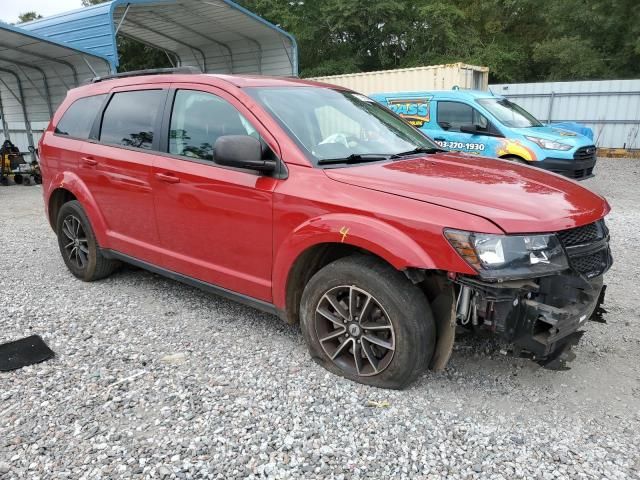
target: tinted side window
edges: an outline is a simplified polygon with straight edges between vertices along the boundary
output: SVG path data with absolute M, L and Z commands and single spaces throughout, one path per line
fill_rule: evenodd
M 113 95 L 103 115 L 100 137 L 100 142 L 144 149 L 151 149 L 156 122 L 166 93 L 161 90 L 140 90 L 138 91 L 120 92 Z
M 204 92 L 188 90 L 179 90 L 176 94 L 171 119 L 169 137 L 169 153 L 182 156 L 206 160 L 213 160 L 213 152 L 215 143 L 218 138 L 225 135 L 249 135 L 259 138 L 259 134 L 243 116 L 230 104 L 225 100 L 215 95 Z
M 107 94 L 99 95 L 81 98 L 75 101 L 65 112 L 55 128 L 55 133 L 61 135 L 66 135 L 77 138 L 84 139 L 88 138 L 96 116 Z
M 466 104 L 458 102 L 438 101 L 437 110 L 438 123 L 447 122 L 450 126 L 449 131 L 459 131 L 461 125 L 474 125 L 486 130 L 490 124 L 485 117 L 472 107 Z

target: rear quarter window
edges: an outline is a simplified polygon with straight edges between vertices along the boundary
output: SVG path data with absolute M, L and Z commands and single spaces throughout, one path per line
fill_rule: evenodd
M 59 135 L 63 135 L 81 139 L 88 139 L 91 131 L 92 126 L 100 108 L 106 97 L 106 94 L 103 94 L 81 98 L 72 103 L 70 107 L 65 111 L 55 128 L 54 132 Z

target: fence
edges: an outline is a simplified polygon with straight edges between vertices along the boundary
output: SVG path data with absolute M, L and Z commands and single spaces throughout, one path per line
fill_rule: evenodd
M 615 148 L 636 149 L 640 148 L 640 80 L 612 80 L 604 81 L 553 82 L 543 83 L 509 84 L 490 85 L 489 89 L 495 94 L 509 98 L 530 112 L 540 120 L 550 123 L 556 123 L 568 121 L 578 122 L 588 126 L 593 130 L 596 146 L 603 148 Z

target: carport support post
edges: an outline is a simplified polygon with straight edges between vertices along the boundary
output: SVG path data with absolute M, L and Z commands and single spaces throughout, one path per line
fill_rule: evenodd
M 94 69 L 90 63 L 84 55 L 82 55 L 82 59 L 93 74 L 94 76 L 94 78 L 98 78 L 99 76 L 95 69 Z
M 25 122 L 25 126 L 28 142 L 31 147 L 35 148 L 32 131 L 31 125 L 28 116 L 26 105 L 24 101 L 24 96 L 22 84 L 20 78 L 16 74 L 16 78 L 18 82 L 18 89 L 20 98 L 20 102 Z M 33 162 L 36 160 L 34 153 L 30 153 Z
M 10 140 L 10 134 L 8 129 L 8 125 L 5 118 L 3 108 L 2 100 L 0 94 L 0 116 L 2 123 L 3 132 L 5 140 Z
M 0 81 L 7 89 L 16 99 L 21 106 L 25 124 L 25 128 L 29 145 L 30 146 L 35 148 L 31 126 L 28 116 L 27 110 L 26 106 L 24 102 L 24 95 L 23 90 L 22 83 L 19 76 L 14 72 L 10 70 L 4 69 L 0 69 L 0 70 L 13 75 L 16 81 L 18 88 L 18 97 L 15 94 L 2 78 L 0 78 Z M 36 160 L 34 153 L 30 153 L 33 162 Z
M 131 5 L 132 4 L 127 4 L 124 12 L 115 30 L 114 35 L 114 36 L 117 35 L 121 27 L 124 22 Z
M 43 79 L 44 90 L 44 94 L 40 90 L 30 76 L 25 72 L 21 66 L 23 64 L 15 62 L 16 67 L 22 74 L 27 80 L 35 91 L 46 101 L 49 114 L 49 118 L 53 117 L 53 110 L 48 82 L 46 75 L 42 69 L 38 67 L 30 67 L 39 72 Z
M 22 110 L 25 122 L 25 126 L 28 142 L 31 147 L 35 148 L 32 130 L 30 122 L 28 117 L 26 105 L 25 106 L 24 100 L 19 103 L 21 103 Z M 20 98 L 24 99 L 24 97 L 21 83 L 19 83 L 19 88 Z M 36 160 L 34 153 L 30 151 L 30 155 L 33 162 Z
M 556 92 L 552 91 L 550 97 L 550 101 L 549 105 L 547 123 L 551 125 L 552 111 L 554 101 L 555 93 Z

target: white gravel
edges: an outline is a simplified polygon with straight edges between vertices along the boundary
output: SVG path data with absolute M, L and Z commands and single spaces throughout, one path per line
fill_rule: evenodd
M 596 177 L 585 184 L 607 196 L 614 209 L 609 218 L 616 264 L 608 275 L 607 325 L 591 322 L 569 371 L 547 371 L 526 360 L 505 356 L 495 341 L 460 338 L 449 367 L 443 374 L 428 373 L 406 391 L 386 391 L 362 386 L 330 375 L 309 359 L 298 328 L 286 326 L 277 318 L 131 267 L 103 281 L 87 285 L 73 278 L 63 265 L 54 236 L 42 213 L 41 187 L 0 187 L 0 343 L 38 333 L 58 355 L 51 361 L 0 375 L 0 479 L 223 478 L 496 478 L 640 478 L 640 321 L 638 245 L 640 241 L 640 160 L 600 160 Z

